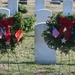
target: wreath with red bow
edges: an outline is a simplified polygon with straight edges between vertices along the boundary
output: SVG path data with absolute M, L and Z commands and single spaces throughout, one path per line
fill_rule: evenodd
M 21 23 L 21 19 L 23 20 L 22 17 L 20 13 L 16 13 L 16 14 L 10 17 L 7 17 L 5 14 L 0 13 L 0 53 L 5 53 L 5 52 L 8 52 L 8 49 L 10 49 L 12 52 L 18 43 L 18 42 L 22 41 L 24 38 L 23 38 L 23 34 L 22 31 L 24 30 L 22 29 L 23 27 L 22 27 L 22 24 L 20 24 Z M 16 17 L 16 16 L 18 16 Z M 21 16 L 21 17 L 20 16 Z M 20 18 L 20 19 L 19 19 Z
M 45 41 L 50 48 L 54 48 L 55 50 L 59 50 L 58 49 L 62 52 L 66 53 L 66 54 L 70 52 L 71 51 L 75 51 L 75 15 L 74 14 L 72 15 L 68 14 L 67 16 L 63 16 L 61 12 L 60 12 L 56 15 L 51 16 L 49 20 L 47 20 L 46 25 L 47 25 L 47 29 L 43 32 L 43 36 Z

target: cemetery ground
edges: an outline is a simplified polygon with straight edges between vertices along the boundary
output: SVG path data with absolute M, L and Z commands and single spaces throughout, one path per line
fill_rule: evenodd
M 34 31 L 32 31 L 25 34 L 25 36 L 26 36 L 24 41 L 15 48 L 15 53 L 12 53 L 10 52 L 6 54 L 1 54 L 0 57 L 0 74 L 3 75 L 59 75 L 60 72 L 60 75 L 67 75 L 71 74 L 69 75 L 74 75 L 75 73 L 75 60 L 74 56 L 75 56 L 73 52 L 72 53 L 70 56 L 72 57 L 68 58 L 70 57 L 67 55 L 62 54 L 62 56 L 58 51 L 57 54 L 57 62 L 56 64 L 52 64 L 46 65 L 36 64 L 34 61 Z M 70 58 L 72 60 L 69 60 Z
M 4 54 L 0 54 L 0 75 L 75 75 L 75 53 L 73 52 L 71 52 L 71 53 L 67 55 L 63 54 L 59 54 L 61 53 L 58 51 L 57 52 L 57 60 L 56 64 L 52 64 L 46 65 L 36 64 L 34 61 L 34 37 L 35 39 L 34 34 L 34 29 L 33 30 L 27 33 L 25 33 L 25 40 L 23 40 L 23 42 L 19 44 L 20 45 L 16 47 L 14 51 L 14 53 L 9 52 L 9 53 Z M 62 11 L 62 4 L 58 5 L 51 4 L 50 6 L 49 0 L 48 1 L 46 7 L 47 8 L 51 10 L 52 10 L 53 13 L 56 13 Z M 31 4 L 28 6 L 27 7 L 29 11 L 26 15 L 25 13 L 24 16 L 31 15 L 35 16 L 34 15 L 34 4 Z M 3 7 L 7 7 L 7 5 L 2 5 Z M 34 26 L 32 27 L 34 28 Z M 75 10 L 75 7 L 74 8 Z

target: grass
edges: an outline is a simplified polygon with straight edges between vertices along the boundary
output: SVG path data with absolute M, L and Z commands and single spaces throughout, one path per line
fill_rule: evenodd
M 5 74 L 6 72 L 7 74 L 8 75 L 9 74 L 10 75 L 10 73 L 16 75 L 16 72 L 20 72 L 18 71 L 26 73 L 24 72 L 26 72 L 30 73 L 29 72 L 32 68 L 34 64 L 34 37 L 33 39 L 34 35 L 33 33 L 35 32 L 31 31 L 33 32 L 27 33 L 25 36 L 27 37 L 25 39 L 20 45 L 15 48 L 15 53 L 12 53 L 10 52 L 6 54 L 1 54 L 0 57 L 0 66 L 3 66 L 1 67 L 0 68 L 0 73 L 3 72 L 3 75 L 7 75 Z

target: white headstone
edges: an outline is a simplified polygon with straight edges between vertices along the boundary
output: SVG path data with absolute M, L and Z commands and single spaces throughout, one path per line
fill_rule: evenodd
M 37 9 L 36 19 L 36 23 L 45 22 L 49 19 L 50 19 L 49 16 L 52 16 L 52 11 L 47 9 L 39 9 L 38 11 Z
M 43 31 L 47 28 L 47 26 L 45 22 L 41 22 L 43 23 L 39 23 L 35 25 L 35 62 L 41 64 L 52 64 L 56 63 L 56 51 L 54 49 L 50 49 L 45 42 L 43 37 L 42 36 Z
M 0 8 L 0 13 L 5 14 L 9 17 L 10 15 L 10 10 L 6 8 Z
M 38 9 L 44 9 L 45 7 L 45 0 L 35 0 L 35 14 L 36 14 Z
M 10 14 L 13 15 L 17 12 L 18 12 L 18 0 L 8 0 L 8 9 L 10 9 Z
M 49 3 L 54 4 L 60 4 L 61 1 L 59 0 L 51 0 L 51 2 Z
M 63 0 L 63 15 L 65 15 L 65 16 L 69 14 L 69 13 L 72 14 L 73 14 L 73 0 Z
M 59 0 L 62 2 L 63 2 L 63 0 Z

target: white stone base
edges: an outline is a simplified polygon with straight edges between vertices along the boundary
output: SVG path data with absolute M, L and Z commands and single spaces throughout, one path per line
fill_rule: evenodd
M 56 53 L 54 49 L 47 48 L 49 47 L 47 46 L 40 46 L 42 47 L 39 46 L 37 47 L 35 47 L 35 63 L 42 64 L 55 64 L 56 62 Z
M 35 59 L 35 63 L 44 64 L 55 64 L 56 62 L 56 51 L 54 49 L 50 49 L 45 42 L 43 37 L 42 36 L 43 31 L 47 28 L 47 26 L 45 22 L 41 23 L 37 23 L 39 24 L 35 25 L 35 57 L 34 55 Z

